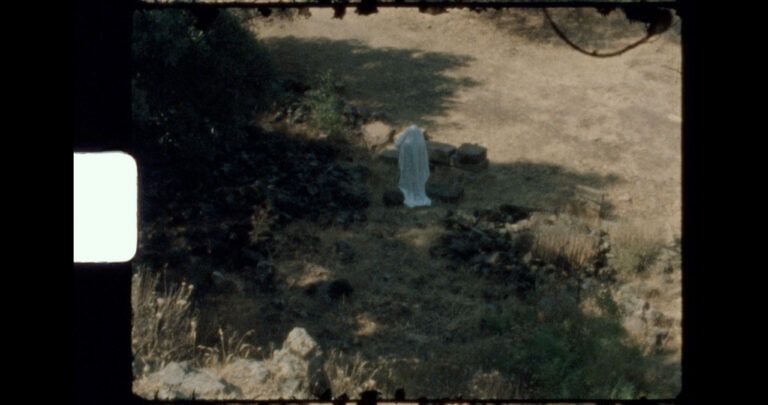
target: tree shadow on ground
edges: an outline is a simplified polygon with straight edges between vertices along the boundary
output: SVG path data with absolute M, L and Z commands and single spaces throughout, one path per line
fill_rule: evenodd
M 321 38 L 306 39 L 291 36 L 279 38 L 267 38 L 262 40 L 286 76 L 303 81 L 312 82 L 321 74 L 328 72 L 343 82 L 346 89 L 344 96 L 347 101 L 385 114 L 386 120 L 395 125 L 412 125 L 429 126 L 434 124 L 434 118 L 444 115 L 457 104 L 454 100 L 455 95 L 463 88 L 474 86 L 479 82 L 467 77 L 452 77 L 450 72 L 465 66 L 473 61 L 473 57 L 435 52 L 426 52 L 416 49 L 372 48 L 357 40 L 332 40 Z
M 583 48 L 603 52 L 607 52 L 618 49 L 644 37 L 645 33 L 645 25 L 641 23 L 629 22 L 622 11 L 617 9 L 604 16 L 593 7 L 581 7 L 579 8 L 558 8 L 548 9 L 553 20 L 569 39 Z M 512 35 L 523 38 L 533 43 L 569 47 L 557 34 L 545 17 L 541 9 L 518 9 L 510 8 L 506 9 L 486 11 L 483 15 L 494 23 L 499 29 Z M 662 36 L 666 40 L 680 42 L 680 22 L 678 21 L 669 31 Z

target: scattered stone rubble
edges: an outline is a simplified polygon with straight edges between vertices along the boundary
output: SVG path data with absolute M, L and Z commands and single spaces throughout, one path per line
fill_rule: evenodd
M 487 148 L 474 144 L 464 143 L 457 148 L 449 144 L 431 141 L 427 141 L 426 144 L 430 163 L 440 165 L 455 167 L 464 170 L 478 172 L 487 169 L 489 165 L 487 157 Z M 387 148 L 379 154 L 379 158 L 383 161 L 392 164 L 397 164 L 399 158 L 399 154 L 397 150 L 393 148 Z
M 262 361 L 240 358 L 220 368 L 194 368 L 187 362 L 171 362 L 159 371 L 143 376 L 134 381 L 133 388 L 136 393 L 148 398 L 162 400 L 215 399 L 232 399 L 236 400 L 251 399 L 313 399 L 330 389 L 330 383 L 322 368 L 323 355 L 321 349 L 312 337 L 302 328 L 297 327 L 290 331 L 280 350 L 275 350 L 270 358 Z

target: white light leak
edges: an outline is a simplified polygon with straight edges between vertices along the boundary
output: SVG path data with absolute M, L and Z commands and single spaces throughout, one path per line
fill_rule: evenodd
M 74 153 L 74 262 L 81 263 L 127 262 L 135 256 L 137 245 L 137 205 L 138 179 L 136 162 L 130 155 L 120 152 L 102 152 L 98 153 Z

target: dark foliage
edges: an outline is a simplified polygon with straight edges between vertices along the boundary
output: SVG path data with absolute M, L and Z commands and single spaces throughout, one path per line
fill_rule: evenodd
M 136 11 L 134 18 L 132 56 L 133 117 L 135 138 L 144 160 L 182 159 L 211 162 L 239 144 L 245 135 L 243 127 L 253 113 L 264 108 L 268 103 L 273 85 L 274 72 L 267 54 L 249 31 L 242 27 L 238 19 L 227 11 L 212 13 L 194 13 L 187 10 Z

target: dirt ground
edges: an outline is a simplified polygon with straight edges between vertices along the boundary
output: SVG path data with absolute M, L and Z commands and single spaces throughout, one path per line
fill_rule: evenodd
M 466 188 L 465 204 L 508 202 L 557 210 L 569 195 L 569 185 L 582 184 L 606 190 L 611 207 L 609 217 L 637 221 L 667 241 L 681 230 L 681 47 L 678 27 L 616 58 L 594 58 L 578 53 L 556 37 L 539 10 L 507 10 L 491 18 L 465 10 L 452 10 L 437 17 L 409 9 L 383 9 L 370 18 L 348 13 L 343 20 L 332 19 L 330 10 L 316 9 L 311 18 L 298 17 L 291 21 L 256 22 L 255 32 L 266 43 L 279 65 L 304 77 L 328 70 L 344 77 L 347 101 L 383 110 L 398 132 L 413 123 L 425 129 L 432 140 L 458 145 L 467 141 L 487 147 L 491 168 L 482 176 L 467 176 L 455 180 Z M 644 26 L 627 23 L 618 11 L 604 18 L 592 10 L 556 9 L 550 13 L 585 49 L 616 50 L 642 37 Z
M 464 198 L 454 205 L 434 200 L 431 208 L 384 207 L 382 192 L 397 186 L 398 169 L 376 159 L 376 150 L 350 156 L 351 161 L 368 166 L 373 172 L 366 182 L 371 202 L 365 222 L 327 228 L 305 221 L 292 223 L 282 234 L 283 246 L 274 256 L 281 282 L 277 298 L 233 296 L 214 299 L 221 311 L 208 311 L 201 323 L 227 325 L 237 331 L 255 330 L 260 343 L 280 344 L 292 326 L 304 326 L 325 350 L 360 354 L 370 367 L 357 373 L 357 386 L 371 385 L 382 392 L 394 392 L 390 380 L 404 385 L 409 395 L 435 397 L 458 393 L 488 397 L 526 396 L 525 388 L 513 380 L 493 379 L 493 370 L 482 369 L 515 345 L 515 334 L 489 335 L 478 329 L 477 320 L 500 310 L 491 298 L 498 290 L 465 270 L 445 271 L 448 260 L 431 258 L 428 251 L 444 229 L 440 222 L 448 210 L 493 208 L 506 203 L 558 212 L 566 211 L 576 184 L 606 191 L 606 209 L 599 226 L 616 233 L 640 233 L 668 245 L 681 231 L 681 51 L 679 26 L 616 58 L 593 58 L 574 51 L 556 36 L 539 10 L 510 10 L 481 14 L 459 9 L 435 16 L 408 9 L 383 9 L 368 18 L 350 12 L 341 20 L 333 19 L 330 9 L 312 9 L 312 17 L 253 19 L 251 27 L 283 73 L 309 82 L 329 70 L 345 83 L 344 99 L 350 103 L 386 113 L 384 121 L 400 132 L 413 123 L 425 130 L 430 140 L 452 144 L 476 143 L 487 148 L 490 167 L 478 173 L 438 166 L 430 181 L 463 186 Z M 618 11 L 604 18 L 592 10 L 555 10 L 550 13 L 566 32 L 587 49 L 616 50 L 644 36 L 644 26 L 627 23 Z M 673 319 L 680 319 L 680 279 L 662 282 L 660 271 L 629 282 L 654 285 L 653 305 Z M 304 293 L 312 283 L 345 278 L 355 287 L 353 297 L 339 304 Z M 342 263 L 334 253 L 334 245 L 341 239 L 354 248 L 355 260 Z M 672 361 L 679 360 L 680 339 L 671 341 Z

